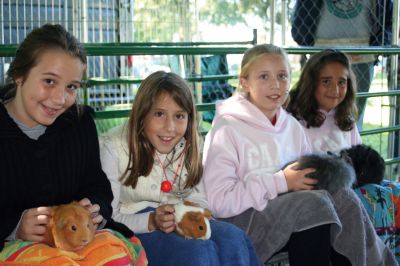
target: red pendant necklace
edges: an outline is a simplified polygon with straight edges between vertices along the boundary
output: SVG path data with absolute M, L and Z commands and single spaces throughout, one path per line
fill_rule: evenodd
M 164 167 L 164 166 L 157 152 L 156 151 L 156 156 L 162 168 L 165 179 L 161 184 L 161 191 L 165 192 L 169 192 L 171 191 L 176 179 L 179 174 L 178 174 L 182 169 L 182 164 L 184 156 L 184 155 L 183 151 L 182 154 L 180 156 L 180 160 L 178 164 L 172 180 L 172 182 L 168 180 L 168 177 L 166 171 L 166 167 Z M 164 161 L 167 159 L 166 157 Z

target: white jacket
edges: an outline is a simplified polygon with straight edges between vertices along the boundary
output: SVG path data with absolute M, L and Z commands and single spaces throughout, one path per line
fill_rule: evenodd
M 122 185 L 119 180 L 127 167 L 128 161 L 127 128 L 125 124 L 111 130 L 105 134 L 99 137 L 102 168 L 110 180 L 114 197 L 112 204 L 113 210 L 113 218 L 117 221 L 123 223 L 136 233 L 142 233 L 149 232 L 148 227 L 148 221 L 150 212 L 136 213 L 148 207 L 157 208 L 161 202 L 172 204 L 179 202 L 179 198 L 169 193 L 167 195 L 161 192 L 160 187 L 162 181 L 164 181 L 162 168 L 156 159 L 150 176 L 139 178 L 137 185 L 135 189 Z M 204 191 L 203 185 L 200 184 L 192 190 L 186 199 L 197 203 L 203 207 L 207 207 L 207 203 Z M 183 149 L 185 141 L 183 138 L 176 146 L 175 149 L 178 153 Z M 183 168 L 180 181 L 184 184 L 187 171 Z M 165 160 L 166 156 L 171 156 L 171 154 L 159 154 L 161 161 Z M 175 171 L 177 161 L 171 166 Z M 179 178 L 175 182 L 179 182 Z

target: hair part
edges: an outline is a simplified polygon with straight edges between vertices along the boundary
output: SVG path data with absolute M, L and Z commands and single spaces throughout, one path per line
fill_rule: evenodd
M 288 56 L 286 52 L 283 48 L 276 46 L 272 44 L 260 44 L 252 47 L 245 51 L 245 52 L 242 59 L 241 64 L 240 78 L 247 78 L 249 74 L 249 69 L 257 59 L 264 55 L 269 55 L 273 54 L 282 56 L 288 67 L 290 71 L 290 68 Z
M 358 114 L 355 102 L 356 90 L 356 81 L 355 76 L 351 68 L 351 64 L 349 58 L 343 53 L 339 51 L 331 49 L 326 49 L 312 56 L 306 63 L 302 71 L 299 79 L 290 92 L 290 101 L 286 110 L 299 120 L 304 120 L 307 127 L 320 127 L 326 119 L 326 115 L 319 110 L 319 105 L 315 97 L 315 93 L 319 84 L 320 71 L 327 65 L 333 63 L 338 63 L 342 65 L 348 70 L 349 74 L 347 78 L 347 91 L 344 100 L 336 107 L 335 120 L 336 123 L 339 128 L 344 131 L 348 131 L 352 130 Z
M 154 160 L 155 148 L 146 137 L 144 132 L 146 116 L 150 111 L 154 102 L 165 92 L 184 110 L 188 113 L 188 125 L 184 137 L 186 139 L 185 156 L 185 160 L 184 164 L 188 172 L 188 177 L 186 181 L 185 188 L 193 187 L 198 184 L 202 175 L 202 167 L 197 126 L 197 114 L 192 93 L 190 88 L 186 81 L 176 74 L 171 72 L 158 71 L 151 74 L 143 80 L 134 99 L 129 120 L 128 137 L 129 155 L 129 159 L 127 168 L 121 179 L 124 185 L 134 188 L 136 187 L 139 177 L 149 175 L 154 165 Z
M 86 54 L 84 48 L 75 37 L 62 26 L 58 24 L 54 25 L 50 24 L 46 24 L 31 31 L 22 42 L 17 49 L 15 56 L 6 74 L 6 85 L 1 89 L 0 93 L 5 100 L 13 98 L 15 96 L 17 87 L 15 80 L 22 77 L 23 82 L 24 82 L 32 68 L 36 66 L 40 57 L 45 51 L 52 50 L 60 50 L 65 52 L 72 56 L 78 58 L 85 66 L 87 63 Z

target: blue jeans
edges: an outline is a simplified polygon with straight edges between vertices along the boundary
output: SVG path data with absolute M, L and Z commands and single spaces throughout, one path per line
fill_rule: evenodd
M 374 76 L 374 64 L 375 63 L 371 62 L 369 63 L 365 63 L 353 64 L 352 66 L 352 70 L 353 70 L 356 77 L 357 83 L 357 92 L 368 92 L 372 81 Z M 357 105 L 359 117 L 358 116 L 357 127 L 360 132 L 361 131 L 363 126 L 363 119 L 365 111 L 366 104 L 367 98 L 360 98 L 358 99 L 357 100 Z
M 211 230 L 211 238 L 208 240 L 187 240 L 173 232 L 168 234 L 158 230 L 149 233 L 135 234 L 141 241 L 147 255 L 148 261 L 150 266 L 164 265 L 182 265 L 199 266 L 208 265 L 212 266 L 216 265 L 237 266 L 241 265 L 245 266 L 256 265 L 262 265 L 257 257 L 254 249 L 249 239 L 243 231 L 232 224 L 220 221 L 210 220 Z

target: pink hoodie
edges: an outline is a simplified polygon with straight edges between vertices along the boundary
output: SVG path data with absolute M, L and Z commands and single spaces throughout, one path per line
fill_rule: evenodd
M 326 118 L 323 124 L 319 127 L 314 127 L 306 128 L 306 123 L 304 120 L 300 120 L 300 123 L 304 126 L 304 130 L 310 144 L 313 152 L 320 152 L 324 153 L 328 151 L 337 152 L 345 148 L 349 148 L 353 145 L 361 144 L 362 142 L 361 138 L 356 125 L 354 125 L 353 129 L 349 131 L 342 131 L 336 124 L 334 116 L 335 116 L 335 108 L 329 112 L 322 110 L 318 110 L 325 114 Z
M 258 108 L 246 99 L 245 94 L 236 94 L 228 99 L 217 104 L 216 113 L 212 128 L 206 137 L 203 156 L 204 174 L 202 180 L 204 184 L 210 207 L 215 217 L 231 217 L 239 214 L 250 208 L 254 208 L 260 211 L 265 208 L 269 200 L 288 190 L 286 180 L 283 173 L 280 169 L 288 163 L 295 160 L 301 155 L 311 151 L 302 127 L 297 120 L 280 108 L 277 113 L 277 119 L 275 127 Z

